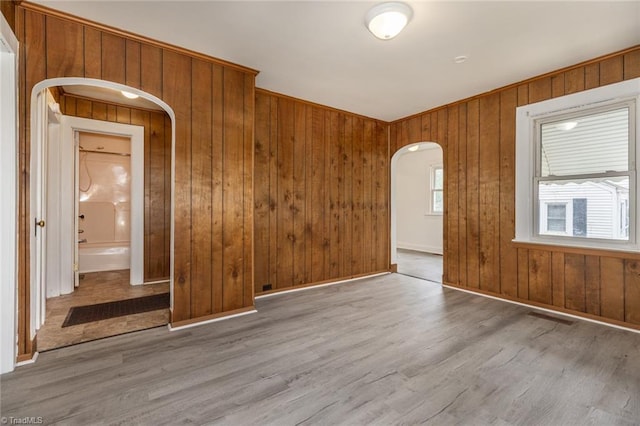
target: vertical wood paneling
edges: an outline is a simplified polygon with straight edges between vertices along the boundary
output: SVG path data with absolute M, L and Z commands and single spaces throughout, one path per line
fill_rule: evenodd
M 375 145 L 373 142 L 375 123 L 365 120 L 363 148 L 364 153 L 363 158 L 363 220 L 364 224 L 363 245 L 363 265 L 364 271 L 372 271 L 376 269 L 372 261 L 374 241 L 373 228 L 373 202 L 372 179 L 375 172 L 373 168 L 374 160 L 373 152 Z
M 47 78 L 62 77 L 84 77 L 84 60 L 83 53 L 84 35 L 82 26 L 76 24 L 72 22 L 50 16 L 46 16 L 46 43 L 47 49 L 46 54 Z
M 244 75 L 238 71 L 226 69 L 224 73 L 224 91 L 223 95 L 225 103 L 224 116 L 223 189 L 223 257 L 224 261 L 223 282 L 223 310 L 228 311 L 238 309 L 244 306 L 245 279 L 244 274 L 244 247 L 243 243 L 244 229 L 244 199 L 242 190 L 244 183 Z
M 551 279 L 552 289 L 552 301 L 553 305 L 560 308 L 565 308 L 564 280 L 565 282 L 564 265 L 565 261 L 563 252 L 553 252 L 551 255 L 552 275 Z
M 270 98 L 263 96 L 256 96 L 256 137 L 254 146 L 255 152 L 255 160 L 254 177 L 257 182 L 266 182 L 267 186 L 260 190 L 256 191 L 254 203 L 254 236 L 255 252 L 263 254 L 255 257 L 254 267 L 255 287 L 255 292 L 261 292 L 264 285 L 270 284 L 269 263 L 270 258 L 269 254 L 270 228 L 269 215 L 270 209 L 269 172 L 270 124 Z
M 27 103 L 33 86 L 46 78 L 71 76 L 103 79 L 137 87 L 163 100 L 175 112 L 175 129 L 175 265 L 172 322 L 195 321 L 210 314 L 251 306 L 254 302 L 251 287 L 253 276 L 253 173 L 254 71 L 191 54 L 176 48 L 153 42 L 148 43 L 120 32 L 116 33 L 75 18 L 62 18 L 31 9 L 35 7 L 26 2 L 17 8 L 17 33 L 22 46 L 20 81 L 20 232 L 21 238 L 19 275 L 20 355 L 32 352 L 28 323 L 29 243 L 29 107 Z M 169 273 L 169 253 L 171 221 L 171 175 L 172 124 L 170 118 L 107 103 L 73 99 L 61 103 L 68 111 L 83 117 L 141 125 L 147 129 L 145 137 L 145 278 L 164 279 Z M 193 223 L 200 229 L 197 235 L 192 233 Z
M 291 215 L 293 228 L 292 233 L 292 252 L 297 255 L 292 256 L 293 278 L 293 285 L 305 284 L 305 276 L 306 242 L 304 228 L 305 230 L 305 171 L 306 149 L 306 110 L 307 106 L 303 104 L 295 104 L 293 121 L 294 135 L 293 142 L 292 181 Z
M 126 83 L 126 48 L 125 39 L 118 36 L 102 32 L 102 78 L 106 80 L 124 84 Z M 190 90 L 185 91 L 190 92 Z
M 287 99 L 278 99 L 278 167 L 278 179 L 277 188 L 278 192 L 277 203 L 277 279 L 276 288 L 285 288 L 293 285 L 293 216 L 293 196 L 294 130 L 295 104 Z
M 256 182 L 262 180 L 269 185 L 256 185 L 254 213 L 256 240 L 255 262 L 256 292 L 261 292 L 266 269 L 276 270 L 277 284 L 273 289 L 284 289 L 294 286 L 305 285 L 385 270 L 389 268 L 389 223 L 388 126 L 373 120 L 258 90 L 256 97 L 256 161 L 255 170 Z M 277 201 L 270 206 L 268 213 L 262 204 L 274 194 Z M 268 159 L 264 149 L 267 139 L 271 145 Z
M 511 297 L 517 297 L 517 252 L 513 247 L 512 240 L 515 236 L 515 129 L 513 125 L 515 121 L 515 110 L 517 103 L 517 88 L 512 88 L 500 93 L 500 137 L 499 148 L 500 154 L 499 199 L 500 267 L 500 285 L 501 293 Z
M 624 291 L 625 279 L 624 262 L 622 259 L 606 257 L 600 258 L 600 275 L 601 307 L 600 315 L 606 318 L 620 321 L 624 321 Z
M 540 250 L 529 250 L 528 263 L 528 270 L 529 274 L 528 279 L 529 299 L 539 303 L 552 304 L 551 269 L 551 257 L 549 252 Z
M 225 265 L 223 242 L 223 211 L 224 207 L 223 200 L 223 170 L 224 160 L 223 156 L 224 148 L 224 121 L 223 112 L 224 100 L 223 96 L 224 82 L 224 68 L 215 64 L 212 67 L 212 156 L 211 160 L 212 180 L 212 233 L 214 237 L 212 243 L 212 306 L 215 313 L 223 312 L 224 275 Z
M 363 193 L 364 189 L 363 170 L 363 164 L 364 150 L 363 146 L 364 132 L 364 120 L 360 117 L 354 117 L 353 122 L 353 139 L 352 152 L 353 158 L 352 162 L 353 172 L 352 176 L 353 180 L 352 188 L 353 194 L 353 200 L 352 204 L 353 212 L 351 226 L 352 230 L 351 247 L 351 274 L 358 275 L 365 272 L 363 258 L 364 253 L 363 249 L 363 234 L 365 225 L 363 212 L 364 208 L 364 200 Z
M 353 195 L 352 191 L 353 169 L 353 164 L 352 160 L 353 152 L 353 117 L 345 115 L 344 127 L 342 164 L 343 170 L 343 181 L 341 209 L 342 223 L 343 223 L 342 232 L 342 242 L 341 249 L 342 253 L 341 262 L 341 276 L 348 276 L 352 275 L 352 231 L 353 217 L 352 213 L 353 209 Z
M 163 94 L 162 90 L 163 86 L 163 76 L 162 72 L 141 72 L 140 83 L 140 89 L 157 97 L 163 99 Z M 141 64 L 141 69 L 162 69 L 163 54 L 162 49 L 144 44 L 140 48 L 140 60 L 144 67 Z
M 598 87 L 600 86 L 600 67 L 598 63 L 588 64 L 590 65 L 585 66 L 585 82 L 584 89 L 586 90 Z
M 458 231 L 459 229 L 457 247 L 455 245 L 455 241 L 452 241 L 452 246 L 457 249 L 459 270 L 458 273 L 458 281 L 460 285 L 466 285 L 467 281 L 467 184 L 467 111 L 466 104 L 462 104 L 458 106 L 458 144 L 459 146 L 458 157 Z M 447 165 L 454 166 L 450 161 Z
M 7 22 L 14 32 L 16 32 L 16 24 L 15 15 L 16 11 L 15 8 L 15 3 L 12 1 L 0 1 L 0 11 L 5 18 Z
M 518 271 L 517 294 L 517 298 L 528 300 L 529 298 L 529 252 L 527 249 L 519 248 L 517 250 L 518 262 L 518 266 L 517 271 Z
M 172 317 L 173 321 L 182 321 L 192 318 L 191 307 L 191 261 L 192 257 L 191 248 L 192 229 L 191 200 L 192 180 L 191 167 L 192 163 L 191 114 L 191 59 L 181 54 L 165 51 L 162 71 L 164 100 L 175 109 L 176 116 L 175 141 L 175 159 L 176 163 L 174 180 L 175 190 L 175 207 L 174 211 L 175 229 L 175 235 L 181 237 L 175 239 L 174 250 L 174 296 Z
M 600 76 L 600 85 L 604 85 L 611 84 L 622 81 L 624 77 L 624 58 L 621 56 L 616 56 L 605 60 L 600 63 L 600 68 L 599 72 Z
M 212 71 L 211 64 L 193 59 L 191 81 L 193 86 L 191 126 L 192 130 L 191 173 L 192 227 L 197 231 L 192 233 L 191 246 L 191 268 L 192 288 L 191 311 L 193 316 L 198 317 L 212 314 L 212 214 L 213 210 L 212 199 L 212 171 L 211 167 L 212 155 Z
M 377 122 L 375 124 L 375 154 L 377 158 L 377 162 L 373 169 L 377 171 L 374 183 L 376 191 L 377 230 L 374 234 L 377 239 L 377 252 L 375 256 L 377 263 L 375 267 L 375 271 L 387 271 L 389 268 L 389 236 L 390 232 L 389 221 L 389 165 L 388 157 L 387 126 Z
M 574 69 L 570 70 L 564 73 L 565 79 L 565 85 L 564 83 L 565 90 L 565 94 L 569 94 L 577 92 L 584 90 L 585 84 L 585 71 L 584 67 Z
M 479 169 L 480 246 L 480 288 L 495 293 L 500 293 L 500 233 L 499 214 L 500 184 L 500 130 L 499 126 L 500 110 L 500 99 L 498 94 L 480 98 L 480 144 L 479 163 L 482 165 Z
M 243 300 L 240 308 L 254 305 L 253 272 L 253 255 L 254 251 L 253 234 L 253 207 L 252 203 L 254 198 L 253 194 L 254 190 L 253 172 L 254 168 L 254 154 L 253 150 L 254 138 L 255 97 L 254 76 L 244 73 L 239 73 L 243 81 L 243 106 L 242 110 L 243 114 L 242 121 L 243 143 L 243 184 L 242 188 L 243 204 L 243 255 L 242 259 L 243 273 Z
M 624 71 L 624 79 L 627 80 L 635 78 L 640 77 L 640 49 L 628 53 L 624 55 L 624 61 L 623 65 Z
M 327 202 L 326 189 L 326 177 L 325 140 L 324 130 L 325 111 L 319 108 L 312 108 L 312 123 L 311 134 L 313 150 L 311 166 L 312 170 L 311 181 L 311 190 L 309 194 L 313 202 L 313 206 L 311 219 L 312 223 L 312 242 L 311 247 L 312 249 L 311 282 L 318 282 L 325 279 L 328 271 L 325 269 L 326 259 L 327 237 L 328 233 L 326 209 Z
M 341 213 L 340 204 L 342 185 L 342 174 L 343 170 L 341 138 L 343 134 L 343 127 L 340 126 L 340 115 L 333 110 L 328 113 L 329 119 L 329 159 L 331 178 L 329 182 L 330 188 L 329 210 L 330 214 L 330 265 L 329 278 L 334 279 L 340 277 L 340 265 L 341 255 L 340 251 L 341 241 Z
M 83 50 L 84 48 L 85 77 L 89 78 L 102 79 L 102 34 L 99 30 L 89 27 L 83 27 L 84 33 L 84 43 Z
M 479 200 L 479 154 L 480 150 L 479 141 L 479 100 L 473 100 L 468 103 L 467 108 L 467 201 L 467 280 L 466 287 L 479 288 L 480 284 L 479 233 L 480 233 Z
M 309 105 L 305 111 L 305 160 L 304 195 L 305 210 L 304 225 L 305 248 L 304 267 L 304 272 L 303 283 L 311 282 L 314 250 L 313 249 L 313 230 L 314 230 L 312 217 L 314 208 L 316 207 L 311 193 L 313 174 L 313 108 Z
M 565 308 L 581 312 L 586 312 L 585 280 L 585 256 L 577 254 L 567 253 L 565 255 Z
M 459 184 L 458 167 L 453 167 L 444 171 L 446 188 L 444 192 L 446 203 L 445 210 L 447 211 L 448 219 L 445 223 L 447 227 L 448 236 L 453 241 L 458 241 L 460 231 L 458 218 Z M 447 127 L 448 138 L 446 144 L 448 164 L 459 165 L 459 149 L 460 143 L 458 138 L 459 122 L 457 105 L 448 109 L 448 129 Z M 448 258 L 447 269 L 443 270 L 447 278 L 447 282 L 459 284 L 459 276 L 458 271 L 460 270 L 458 244 L 453 245 L 449 245 L 445 254 Z
M 624 309 L 624 321 L 636 325 L 640 324 L 640 261 L 636 260 L 625 260 L 624 293 L 624 298 L 625 302 Z
M 140 88 L 141 78 L 140 43 L 130 40 L 126 40 L 125 43 L 126 48 L 125 69 L 125 84 L 135 88 Z
M 600 257 L 596 256 L 585 256 L 585 308 L 587 313 L 594 315 L 600 315 L 600 286 Z
M 277 288 L 279 282 L 278 277 L 279 264 L 277 260 L 278 258 L 279 236 L 280 230 L 278 226 L 278 214 L 281 209 L 279 195 L 279 170 L 278 166 L 279 156 L 279 134 L 278 129 L 279 117 L 278 98 L 270 97 L 270 120 L 269 124 L 270 142 L 269 185 L 269 197 L 270 201 L 269 224 L 270 233 L 269 254 L 270 276 L 270 282 L 274 288 Z M 261 254 L 257 252 L 255 254 L 257 258 Z

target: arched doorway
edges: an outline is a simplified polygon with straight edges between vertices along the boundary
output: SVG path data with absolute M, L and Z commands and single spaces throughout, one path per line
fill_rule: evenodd
M 31 338 L 35 336 L 44 324 L 47 317 L 47 282 L 57 284 L 59 288 L 52 296 L 74 292 L 74 285 L 70 283 L 70 279 L 78 285 L 79 266 L 78 257 L 78 245 L 85 239 L 78 224 L 83 215 L 78 207 L 80 179 L 79 174 L 79 143 L 76 136 L 88 132 L 96 136 L 126 139 L 130 142 L 129 153 L 115 152 L 96 152 L 91 155 L 104 154 L 130 156 L 131 168 L 126 170 L 131 184 L 131 199 L 124 200 L 127 205 L 127 233 L 130 237 L 126 249 L 126 273 L 116 277 L 135 287 L 146 281 L 143 276 L 143 260 L 144 252 L 146 205 L 144 166 L 146 127 L 130 124 L 110 122 L 104 119 L 79 118 L 78 114 L 61 115 L 59 106 L 51 101 L 50 91 L 65 88 L 83 88 L 85 102 L 116 102 L 108 98 L 109 93 L 122 97 L 122 91 L 137 96 L 166 115 L 170 123 L 170 129 L 167 136 L 170 141 L 167 186 L 171 201 L 168 236 L 169 242 L 169 253 L 173 253 L 173 192 L 175 129 L 175 115 L 171 107 L 157 97 L 131 87 L 102 80 L 79 78 L 56 78 L 42 81 L 34 86 L 31 98 L 31 223 L 35 224 L 35 232 L 31 234 L 30 248 L 31 288 L 30 310 Z M 97 332 L 79 340 L 54 342 L 56 346 L 42 345 L 39 333 L 39 350 L 100 338 L 119 333 L 115 328 L 110 334 Z M 52 168 L 49 141 L 58 140 L 60 161 Z M 48 244 L 46 230 L 57 228 L 57 244 Z M 164 291 L 173 294 L 172 273 L 168 273 Z M 58 265 L 59 274 L 51 275 L 55 268 L 47 267 L 47 261 L 53 259 Z M 54 196 L 46 194 L 51 187 L 61 189 Z M 56 209 L 47 210 L 53 198 L 57 199 Z M 114 252 L 113 247 L 109 246 L 100 255 Z M 86 301 L 86 293 L 81 305 L 93 305 L 92 301 Z M 173 270 L 173 257 L 169 256 L 169 268 Z M 123 217 L 116 212 L 112 220 L 119 220 Z M 50 178 L 59 181 L 57 186 L 51 185 Z M 54 170 L 63 170 L 60 175 L 53 175 Z M 129 292 L 119 297 L 128 298 L 127 294 L 138 294 Z M 60 246 L 60 257 L 54 250 Z M 104 287 L 101 292 L 112 291 Z M 134 331 L 130 330 L 123 328 L 120 332 Z
M 444 201 L 444 166 L 443 151 L 439 144 L 432 142 L 420 142 L 403 147 L 394 154 L 391 163 L 391 252 L 392 264 L 397 265 L 397 272 L 438 283 L 442 282 L 443 229 Z

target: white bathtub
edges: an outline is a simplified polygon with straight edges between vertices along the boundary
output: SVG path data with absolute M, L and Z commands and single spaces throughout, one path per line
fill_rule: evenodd
M 116 242 L 114 243 L 80 243 L 78 247 L 78 253 L 79 273 L 130 269 L 130 247 L 128 242 Z

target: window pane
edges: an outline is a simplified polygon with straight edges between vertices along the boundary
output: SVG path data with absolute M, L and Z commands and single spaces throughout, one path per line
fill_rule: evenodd
M 435 212 L 439 213 L 443 212 L 443 191 L 439 190 L 434 190 L 433 193 L 432 206 L 433 204 L 433 212 Z
M 629 108 L 625 107 L 603 112 L 551 122 L 547 122 L 541 125 L 541 165 L 540 176 L 561 176 L 600 173 L 611 171 L 628 171 L 629 131 Z
M 547 206 L 547 230 L 551 232 L 566 232 L 566 204 L 552 203 L 554 204 L 549 203 Z
M 629 240 L 628 226 L 629 220 L 629 176 L 614 178 L 571 180 L 559 180 L 539 182 L 538 186 L 539 208 L 539 234 L 555 235 L 559 232 L 565 232 L 570 236 L 619 240 Z
M 443 189 L 443 169 L 440 167 L 434 169 L 434 185 L 433 189 Z

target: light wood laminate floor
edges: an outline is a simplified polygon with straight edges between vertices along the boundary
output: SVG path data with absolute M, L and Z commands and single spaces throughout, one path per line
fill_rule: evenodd
M 397 249 L 397 259 L 398 273 L 439 283 L 442 283 L 443 267 L 443 257 L 440 255 L 405 249 Z
M 532 309 L 445 288 L 397 273 L 354 282 L 270 297 L 257 300 L 257 313 L 174 332 L 158 328 L 96 341 L 43 353 L 35 364 L 22 367 L 1 377 L 2 416 L 42 416 L 46 424 L 241 425 L 356 425 L 423 424 L 615 425 L 637 425 L 640 418 L 640 334 L 577 320 L 569 325 L 527 315 Z
M 159 310 L 76 325 L 62 328 L 62 325 L 71 307 L 95 304 L 139 297 L 169 292 L 169 283 L 133 286 L 129 284 L 129 270 L 119 270 L 84 274 L 84 278 L 80 280 L 80 285 L 72 294 L 46 299 L 46 321 L 37 334 L 37 345 L 39 351 L 43 351 L 102 338 L 163 325 L 169 322 L 169 309 Z

